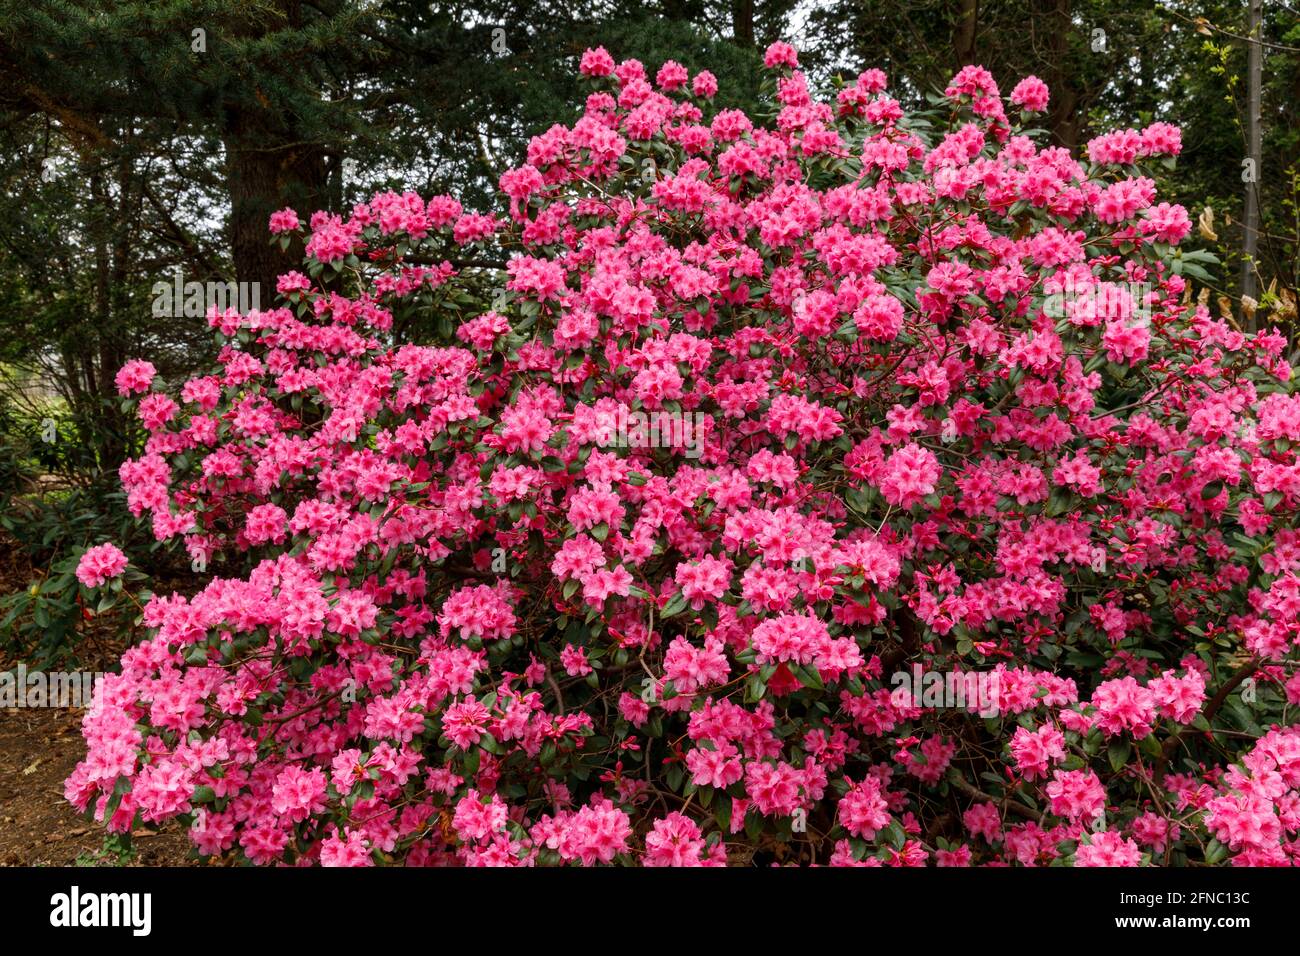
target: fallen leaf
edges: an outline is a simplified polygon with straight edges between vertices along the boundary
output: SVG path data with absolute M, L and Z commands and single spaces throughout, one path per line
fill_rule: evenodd
M 1206 206 L 1198 219 L 1198 227 L 1201 237 L 1211 241 L 1216 241 L 1218 237 L 1214 230 L 1214 212 L 1212 207 Z

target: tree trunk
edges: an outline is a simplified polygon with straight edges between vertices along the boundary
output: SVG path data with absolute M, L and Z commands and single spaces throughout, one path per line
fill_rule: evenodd
M 116 324 L 121 315 L 113 307 L 122 278 L 119 273 L 125 254 L 122 244 L 123 226 L 119 210 L 114 208 L 102 175 L 97 169 L 89 175 L 90 193 L 93 205 L 95 281 L 94 302 L 97 331 L 83 354 L 86 400 L 80 414 L 90 427 L 89 439 L 101 474 L 113 474 L 126 456 L 125 423 L 116 402 L 114 375 L 123 362 L 124 343 Z
M 1261 135 L 1262 39 L 1262 19 L 1261 0 L 1250 0 L 1248 9 L 1249 21 L 1247 132 L 1247 146 L 1250 163 L 1245 180 L 1245 207 L 1243 221 L 1243 247 L 1240 284 L 1241 296 L 1253 298 L 1257 296 L 1257 270 L 1259 222 L 1259 194 L 1260 164 L 1262 160 Z M 1254 313 L 1246 316 L 1248 331 L 1256 331 L 1258 322 Z
M 755 32 L 754 21 L 755 15 L 754 0 L 731 0 L 731 12 L 733 39 L 738 46 L 752 48 L 755 42 Z
M 964 66 L 977 62 L 976 50 L 979 12 L 977 0 L 961 0 L 954 33 L 954 47 L 955 67 L 959 69 Z
M 1077 147 L 1084 118 L 1080 100 L 1080 90 L 1071 74 L 1067 60 L 1069 37 L 1072 29 L 1070 0 L 1037 0 L 1035 11 L 1043 22 L 1036 23 L 1038 34 L 1044 38 L 1049 65 L 1045 79 L 1052 94 L 1046 121 L 1047 128 L 1051 131 L 1055 144 L 1075 151 Z
M 679 21 L 695 19 L 699 13 L 698 4 L 692 0 L 663 0 L 662 5 L 663 14 L 666 19 Z
M 296 209 L 304 218 L 327 202 L 326 168 L 323 150 L 317 145 L 288 141 L 283 135 L 273 136 L 236 114 L 224 138 L 227 182 L 231 205 L 230 242 L 238 282 L 260 283 L 259 300 L 265 308 L 274 301 L 276 280 L 279 275 L 301 265 L 302 245 L 292 246 L 284 252 L 271 243 L 268 223 L 271 213 L 287 205 Z

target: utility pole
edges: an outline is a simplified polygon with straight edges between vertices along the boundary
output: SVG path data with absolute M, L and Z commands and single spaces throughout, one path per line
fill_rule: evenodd
M 1248 0 L 1248 89 L 1247 144 L 1249 156 L 1243 176 L 1245 183 L 1245 207 L 1240 289 L 1241 295 L 1256 298 L 1258 293 L 1256 278 L 1259 221 L 1258 186 L 1261 170 L 1262 9 L 1262 0 Z M 1249 318 L 1249 328 L 1253 331 L 1258 325 L 1252 314 Z

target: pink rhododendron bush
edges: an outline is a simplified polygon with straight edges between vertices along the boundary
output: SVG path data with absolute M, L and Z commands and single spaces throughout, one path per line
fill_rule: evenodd
M 654 74 L 595 49 L 581 59 L 593 88 L 581 119 L 533 138 L 525 164 L 502 175 L 498 214 L 468 212 L 452 197 L 380 194 L 343 217 L 277 212 L 272 232 L 306 240 L 306 265 L 279 280 L 280 308 L 209 316 L 222 344 L 219 369 L 183 383 L 163 383 L 146 362 L 131 362 L 117 379 L 149 434 L 143 453 L 120 470 L 133 509 L 165 540 L 180 537 L 204 575 L 193 596 L 140 596 L 148 639 L 128 649 L 83 722 L 89 752 L 66 783 L 67 798 L 117 832 L 180 819 L 199 852 L 263 864 L 668 865 L 1283 865 L 1300 850 L 1300 679 L 1293 675 L 1300 621 L 1300 410 L 1277 332 L 1247 335 L 1197 304 L 1185 282 L 1208 257 L 1177 250 L 1190 228 L 1184 209 L 1156 201 L 1151 171 L 1180 152 L 1179 131 L 1165 124 L 1101 135 L 1075 157 L 1032 130 L 1049 92 L 1031 77 L 1003 98 L 985 69 L 965 67 L 930 112 L 905 115 L 875 69 L 819 102 L 786 44 L 768 50 L 773 107 L 765 118 L 712 107 L 716 79 L 669 62 Z M 104 588 L 125 562 L 114 547 L 87 555 L 84 586 Z M 403 330 L 431 317 L 447 334 L 414 341 Z

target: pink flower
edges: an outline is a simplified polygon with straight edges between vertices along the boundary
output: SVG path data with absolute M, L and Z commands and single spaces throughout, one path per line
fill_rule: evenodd
M 1182 150 L 1181 131 L 1178 127 L 1167 123 L 1158 122 L 1150 125 L 1141 131 L 1141 149 L 1144 154 L 1152 156 L 1178 156 Z
M 1051 812 L 1075 820 L 1090 822 L 1105 808 L 1105 792 L 1097 775 L 1089 770 L 1066 771 L 1055 770 L 1052 781 L 1045 786 L 1050 802 Z
M 682 589 L 682 594 L 696 611 L 702 609 L 706 603 L 715 600 L 725 592 L 731 582 L 732 564 L 729 560 L 706 556 L 696 563 L 692 564 L 683 563 L 678 565 L 675 574 L 676 581 Z
M 156 369 L 152 363 L 142 360 L 133 360 L 126 363 L 116 374 L 115 382 L 119 395 L 126 396 L 135 393 L 147 392 L 150 388 L 156 374 Z
M 560 661 L 566 672 L 570 677 L 584 676 L 593 672 L 592 668 L 586 658 L 585 650 L 572 644 L 566 644 L 560 654 Z
M 1154 813 L 1147 812 L 1134 819 L 1132 826 L 1133 836 L 1138 843 L 1151 847 L 1154 853 L 1159 854 L 1164 852 L 1170 840 L 1177 840 L 1181 831 L 1179 826 Z
M 486 585 L 466 586 L 451 593 L 443 605 L 438 621 L 443 637 L 454 635 L 463 640 L 481 639 L 496 640 L 512 636 L 516 622 L 513 609 L 498 589 Z
M 785 762 L 773 764 L 763 761 L 751 761 L 745 767 L 745 785 L 746 793 L 760 812 L 766 815 L 790 816 L 799 806 L 800 772 Z
M 300 227 L 300 222 L 297 214 L 290 206 L 270 214 L 269 230 L 274 234 L 296 231 Z
M 902 303 L 890 295 L 873 293 L 864 298 L 862 302 L 854 313 L 854 322 L 860 332 L 871 340 L 887 342 L 896 338 L 902 327 L 904 311 Z
M 321 843 L 320 860 L 323 867 L 366 867 L 374 865 L 373 858 L 362 834 L 346 829 L 342 838 L 337 833 L 326 839 Z
M 1174 244 L 1182 241 L 1191 231 L 1191 223 L 1186 209 L 1179 204 L 1161 203 L 1147 210 L 1147 226 L 1157 241 Z
M 319 768 L 305 770 L 299 766 L 289 766 L 279 773 L 272 788 L 272 807 L 276 814 L 290 821 L 300 821 L 324 808 L 326 781 L 324 771 Z
M 615 64 L 613 58 L 603 46 L 586 50 L 581 58 L 580 71 L 583 75 L 594 77 L 607 76 L 614 72 Z
M 147 396 L 140 401 L 138 408 L 138 412 L 141 422 L 149 431 L 154 432 L 162 430 L 166 423 L 173 419 L 180 407 L 168 395 L 161 393 L 155 393 Z
M 714 74 L 706 70 L 698 72 L 692 80 L 692 91 L 696 96 L 706 99 L 710 99 L 715 96 L 718 91 L 718 82 Z
M 1042 112 L 1046 110 L 1049 98 L 1049 91 L 1047 85 L 1041 80 L 1035 76 L 1028 76 L 1021 80 L 1014 88 L 1010 96 L 1011 102 L 1030 112 Z
M 880 482 L 880 490 L 886 501 L 893 505 L 906 508 L 914 505 L 935 491 L 941 472 L 938 460 L 934 453 L 914 443 L 908 443 L 894 453 L 886 460 Z
M 670 60 L 664 62 L 657 73 L 655 82 L 664 92 L 672 92 L 683 87 L 689 78 L 689 72 L 680 63 Z
M 1206 686 L 1205 680 L 1197 671 L 1193 670 L 1180 678 L 1169 675 L 1163 675 L 1150 681 L 1148 688 L 1154 696 L 1155 703 L 1161 715 L 1183 724 L 1190 723 L 1200 710 L 1206 696 L 1205 692 Z
M 473 698 L 467 698 L 447 707 L 443 719 L 443 732 L 457 748 L 464 750 L 477 743 L 486 731 L 490 714 L 484 706 Z
M 651 832 L 646 836 L 646 852 L 643 858 L 643 865 L 649 867 L 701 866 L 701 853 L 705 846 L 697 824 L 682 814 L 674 812 L 664 819 L 654 821 Z
M 664 674 L 674 685 L 679 693 L 691 693 L 704 686 L 723 683 L 729 674 L 729 666 L 723 651 L 722 641 L 716 637 L 706 637 L 704 649 L 696 648 L 682 636 L 674 639 L 664 659 Z
M 793 69 L 797 67 L 797 53 L 794 47 L 787 43 L 780 41 L 776 41 L 767 48 L 764 55 L 764 65 L 769 68 L 785 66 Z
M 972 836 L 983 837 L 988 843 L 993 844 L 1002 841 L 1002 823 L 997 808 L 993 803 L 984 802 L 972 804 L 963 814 L 963 824 Z
M 1135 739 L 1141 739 L 1151 732 L 1151 725 L 1155 718 L 1156 697 L 1149 688 L 1142 687 L 1132 676 L 1104 682 L 1094 690 L 1092 702 L 1097 708 L 1097 724 L 1108 736 L 1126 732 L 1131 733 Z
M 859 783 L 850 782 L 850 788 L 838 805 L 838 820 L 850 834 L 869 841 L 875 839 L 878 832 L 887 826 L 891 819 L 887 803 L 875 778 L 869 776 Z
M 125 571 L 128 561 L 124 553 L 110 542 L 87 549 L 80 559 L 76 571 L 76 576 L 83 585 L 89 588 L 97 588 L 109 580 L 117 577 Z
M 1030 731 L 1022 726 L 1017 728 L 1011 742 L 1011 750 L 1018 768 L 1028 781 L 1046 776 L 1051 764 L 1065 759 L 1064 740 L 1063 735 L 1057 730 L 1049 725 L 1044 725 L 1036 731 Z
M 1075 854 L 1075 865 L 1081 867 L 1135 867 L 1140 865 L 1141 853 L 1136 843 L 1113 831 L 1104 831 L 1087 835 L 1080 843 Z
M 274 504 L 268 503 L 257 506 L 250 510 L 246 519 L 245 534 L 251 544 L 261 544 L 271 542 L 279 544 L 285 540 L 286 534 L 287 517 L 283 509 Z
M 603 800 L 581 808 L 568 822 L 560 848 L 560 855 L 567 859 L 577 859 L 587 866 L 612 862 L 617 855 L 627 851 L 627 839 L 632 834 L 628 815 L 613 806 L 609 800 Z

